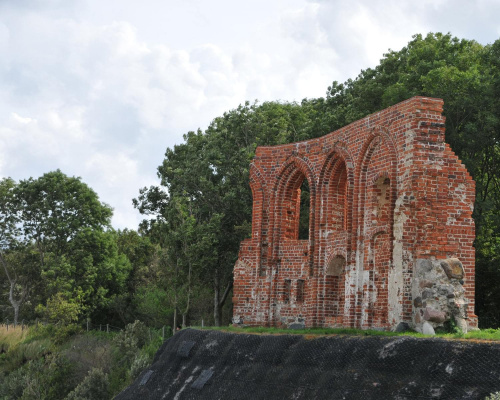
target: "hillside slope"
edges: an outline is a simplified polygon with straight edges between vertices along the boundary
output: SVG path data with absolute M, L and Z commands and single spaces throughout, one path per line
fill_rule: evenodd
M 132 385 L 115 398 L 119 400 L 141 399 L 389 399 L 482 399 L 490 393 L 500 390 L 500 344 L 486 342 L 482 343 L 428 338 L 396 337 L 333 336 L 308 339 L 298 335 L 286 335 L 280 336 L 224 333 L 219 331 L 203 331 L 188 329 L 177 333 L 160 348 L 151 367 L 145 370 Z

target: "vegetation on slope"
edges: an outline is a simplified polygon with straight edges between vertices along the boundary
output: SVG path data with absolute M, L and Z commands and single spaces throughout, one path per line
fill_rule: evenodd
M 108 333 L 97 331 L 83 332 L 71 326 L 40 325 L 21 331 L 21 327 L 0 330 L 0 399 L 48 399 L 52 400 L 103 399 L 111 398 L 126 387 L 146 367 L 152 362 L 153 357 L 163 340 L 161 331 L 148 329 L 143 323 L 137 321 L 118 333 Z

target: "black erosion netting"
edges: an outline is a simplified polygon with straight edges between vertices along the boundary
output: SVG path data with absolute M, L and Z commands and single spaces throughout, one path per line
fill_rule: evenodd
M 299 335 L 269 335 L 235 334 L 216 331 L 187 329 L 177 333 L 165 343 L 156 355 L 153 364 L 143 372 L 132 385 L 115 398 L 119 400 L 144 399 L 314 399 L 483 399 L 489 394 L 500 390 L 500 344 L 487 342 L 482 343 L 432 338 L 357 336 L 339 335 L 309 339 Z

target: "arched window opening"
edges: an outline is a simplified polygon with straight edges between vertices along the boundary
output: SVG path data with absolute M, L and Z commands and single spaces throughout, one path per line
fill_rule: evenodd
M 300 206 L 299 227 L 298 240 L 309 240 L 309 231 L 310 209 L 310 194 L 309 185 L 307 179 L 304 179 L 300 188 Z
M 280 204 L 282 212 L 283 224 L 283 238 L 294 240 L 309 240 L 309 229 L 310 211 L 311 207 L 310 202 L 310 191 L 309 184 L 306 178 L 300 171 L 296 171 L 288 181 L 284 191 L 284 195 L 281 197 Z

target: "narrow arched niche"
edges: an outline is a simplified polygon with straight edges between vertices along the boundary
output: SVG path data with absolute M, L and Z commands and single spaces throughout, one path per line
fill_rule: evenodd
M 387 222 L 386 220 L 391 216 L 389 214 L 390 210 L 391 194 L 390 179 L 386 176 L 380 176 L 374 183 L 373 188 L 372 213 L 372 217 L 378 221 L 382 221 Z
M 343 255 L 337 255 L 329 260 L 326 266 L 325 275 L 325 285 L 324 302 L 325 312 L 328 317 L 337 317 L 342 315 L 342 310 L 344 299 L 344 283 L 346 260 Z
M 343 272 L 345 270 L 346 260 L 342 255 L 337 255 L 329 261 L 329 262 L 326 269 L 326 275 L 329 276 L 340 276 Z

